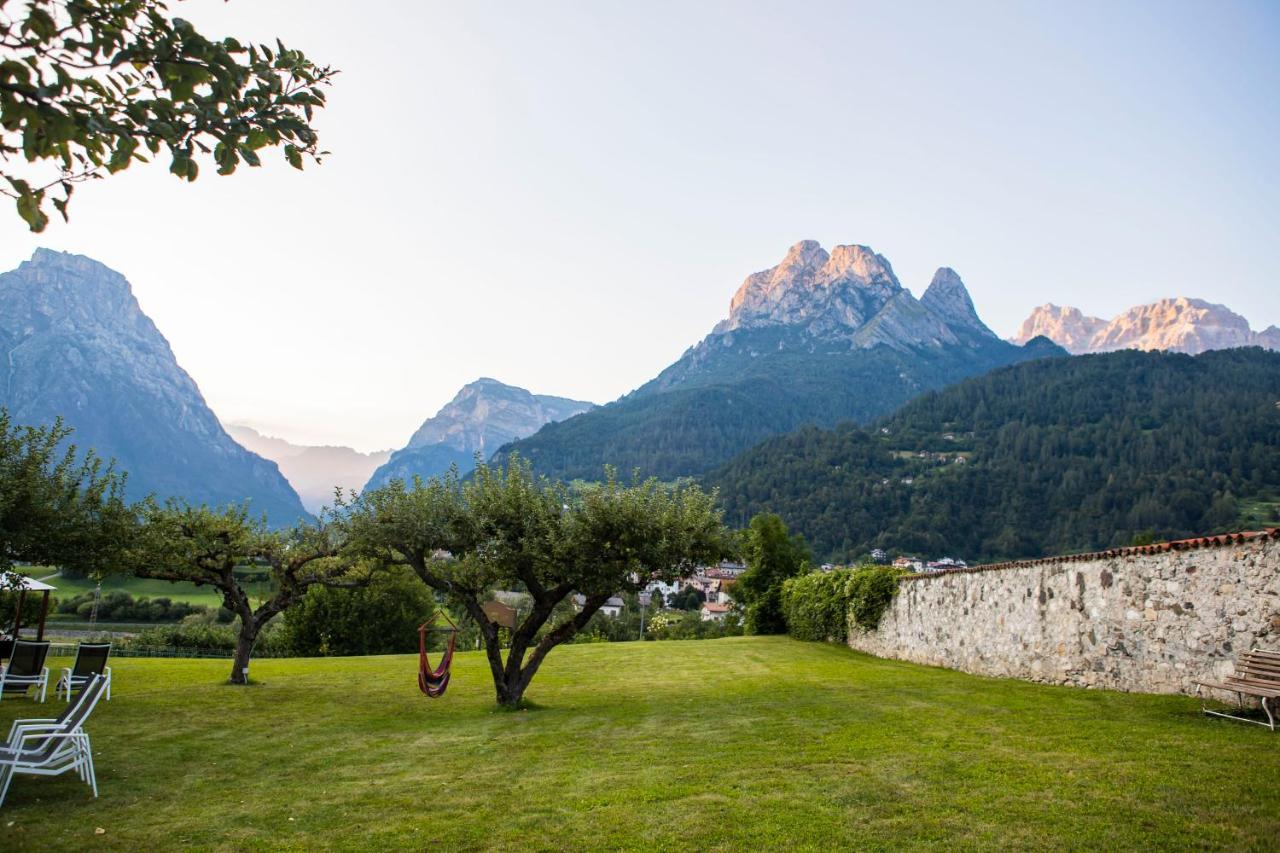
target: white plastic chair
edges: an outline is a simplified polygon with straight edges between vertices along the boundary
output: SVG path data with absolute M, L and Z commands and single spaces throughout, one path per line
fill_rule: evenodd
M 7 741 L 0 749 L 0 806 L 2 806 L 15 773 L 52 776 L 75 770 L 82 780 L 91 787 L 95 798 L 98 794 L 90 739 L 83 727 L 105 690 L 105 679 L 101 676 L 94 676 L 73 703 L 68 705 L 59 718 L 17 720 L 12 724 Z
M 105 678 L 105 699 L 111 701 L 111 668 L 106 665 L 111 647 L 111 643 L 80 643 L 73 667 L 62 669 L 60 677 L 55 687 L 55 697 L 64 697 L 70 703 L 73 691 L 79 690 L 86 686 L 93 676 L 100 675 Z
M 16 640 L 14 644 L 8 664 L 0 668 L 0 700 L 7 694 L 26 694 L 30 687 L 38 687 L 38 701 L 44 703 L 46 696 L 49 671 L 45 663 L 50 645 L 49 641 L 36 641 Z

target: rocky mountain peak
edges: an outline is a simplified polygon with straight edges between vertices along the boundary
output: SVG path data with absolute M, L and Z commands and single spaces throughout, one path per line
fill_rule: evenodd
M 72 442 L 117 462 L 127 473 L 130 498 L 152 493 L 216 505 L 250 500 L 253 513 L 266 512 L 273 524 L 290 524 L 306 514 L 297 496 L 275 465 L 235 444 L 208 407 L 195 382 L 178 364 L 166 339 L 139 306 L 125 277 L 102 264 L 82 256 L 41 249 L 15 270 L 0 274 L 0 355 L 8 369 L 0 379 L 0 402 L 18 423 L 37 425 L 62 417 L 74 431 Z
M 1035 337 L 1046 337 L 1074 354 L 1088 352 L 1093 336 L 1107 324 L 1102 318 L 1084 315 L 1078 308 L 1058 306 L 1050 302 L 1034 309 L 1011 340 L 1015 344 L 1024 345 Z
M 549 421 L 562 419 L 592 407 L 591 403 L 543 395 L 535 395 L 523 388 L 509 385 L 488 377 L 483 377 L 467 384 L 431 418 L 427 419 L 411 437 L 407 446 L 411 448 L 439 444 L 443 444 L 468 454 L 478 452 L 486 457 L 503 444 L 532 433 Z
M 45 318 L 60 317 L 72 318 L 79 323 L 95 325 L 122 321 L 131 325 L 140 324 L 148 335 L 155 330 L 146 318 L 132 293 L 132 288 L 124 276 L 101 263 L 85 256 L 42 248 L 37 248 L 29 261 L 24 262 L 0 284 L 9 288 L 11 297 L 16 295 L 16 288 L 22 288 L 24 302 L 37 316 Z
M 467 384 L 433 416 L 424 421 L 405 447 L 397 451 L 370 476 L 366 487 L 378 486 L 397 478 L 407 481 L 418 475 L 425 478 L 442 474 L 455 464 L 463 474 L 472 469 L 475 453 L 486 459 L 502 445 L 533 434 L 546 424 L 563 420 L 593 408 L 595 404 L 555 396 L 534 394 L 523 388 L 506 384 L 492 378 L 484 377 Z
M 950 267 L 941 267 L 936 272 L 927 290 L 921 299 L 921 303 L 932 310 L 950 325 L 963 327 L 991 337 L 996 336 L 979 318 L 969 293 L 960 276 Z
M 896 288 L 901 288 L 888 260 L 864 245 L 851 244 L 835 246 L 821 272 L 820 278 L 828 283 L 842 279 L 855 279 L 865 284 L 890 283 Z
M 838 245 L 829 255 L 816 241 L 806 240 L 793 245 L 778 265 L 747 277 L 731 300 L 729 317 L 717 326 L 713 333 L 722 333 L 737 329 L 776 326 L 806 327 L 818 334 L 828 335 L 840 329 L 850 330 L 862 326 L 901 288 L 887 260 L 863 245 Z
M 712 338 L 741 330 L 781 328 L 816 342 L 865 348 L 886 345 L 895 349 L 976 343 L 976 337 L 994 340 L 996 336 L 981 322 L 961 278 L 950 268 L 939 269 L 923 299 L 918 301 L 900 284 L 887 258 L 860 244 L 836 245 L 829 254 L 814 241 L 802 241 L 793 245 L 779 265 L 747 277 L 732 299 L 728 318 L 713 328 Z
M 1196 354 L 1209 350 L 1246 346 L 1260 346 L 1273 349 L 1280 348 L 1280 335 L 1268 330 L 1253 332 L 1245 318 L 1222 305 L 1187 297 L 1174 297 L 1131 308 L 1109 321 L 1083 315 L 1078 309 L 1049 304 L 1035 308 L 1012 341 L 1019 344 L 1037 335 L 1044 335 L 1073 353 L 1105 352 L 1123 349 L 1166 350 Z

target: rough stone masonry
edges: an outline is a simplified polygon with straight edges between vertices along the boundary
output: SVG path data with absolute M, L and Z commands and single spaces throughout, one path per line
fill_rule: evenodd
M 952 668 L 980 675 L 1015 677 L 1041 682 L 1144 692 L 1192 692 L 1194 679 L 1219 679 L 1231 672 L 1236 655 L 1253 647 L 1280 651 L 1280 529 L 1013 563 L 928 575 L 906 576 L 877 630 L 868 632 L 851 625 L 849 646 L 875 655 Z

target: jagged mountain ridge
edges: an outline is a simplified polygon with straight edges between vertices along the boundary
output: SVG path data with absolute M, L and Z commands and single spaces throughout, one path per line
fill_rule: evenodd
M 466 385 L 444 406 L 417 429 L 405 447 L 392 453 L 390 459 L 378 467 L 368 479 L 367 486 L 378 486 L 397 478 L 409 481 L 415 476 L 427 477 L 443 474 L 454 464 L 464 473 L 472 469 L 476 455 L 487 459 L 495 450 L 503 445 L 532 434 L 545 424 L 571 417 L 594 407 L 593 403 L 548 395 L 538 395 L 487 377 L 483 377 Z
M 276 463 L 282 473 L 298 494 L 307 510 L 315 514 L 323 507 L 333 505 L 335 486 L 345 491 L 361 488 L 375 470 L 391 458 L 391 450 L 364 453 L 347 446 L 327 445 L 315 446 L 294 444 L 278 437 L 265 435 L 245 424 L 225 424 L 224 428 L 235 441 L 252 452 Z
M 542 473 L 565 478 L 599 479 L 605 464 L 666 478 L 700 474 L 758 441 L 808 423 L 831 425 L 844 420 L 865 421 L 889 412 L 922 391 L 947 385 L 997 366 L 1062 350 L 1043 341 L 1024 349 L 1002 341 L 980 321 L 960 276 L 947 267 L 939 269 L 924 297 L 918 300 L 900 283 L 887 259 L 863 245 L 837 246 L 829 253 L 813 240 L 794 244 L 778 265 L 746 277 L 731 300 L 728 317 L 654 379 L 610 405 L 547 427 L 501 451 L 526 455 Z
M 1160 350 L 1197 354 L 1205 351 L 1248 346 L 1260 346 L 1267 349 L 1280 350 L 1280 328 L 1271 326 L 1260 332 L 1253 331 L 1246 319 L 1225 306 L 1194 298 L 1176 297 L 1134 307 L 1109 320 L 1084 315 L 1079 309 L 1048 304 L 1035 308 L 1010 342 L 1020 344 L 1039 334 L 1047 337 L 1074 354 L 1109 352 L 1123 349 Z
M 129 473 L 127 493 L 132 500 L 150 494 L 218 505 L 249 500 L 252 513 L 266 513 L 272 525 L 288 525 L 307 514 L 297 496 L 276 465 L 244 449 L 226 433 L 189 375 L 178 364 L 166 339 L 138 304 L 125 277 L 87 257 L 38 248 L 30 260 L 0 276 L 0 401 L 18 424 L 50 424 L 60 415 L 75 431 L 70 440 L 80 448 L 91 448 Z

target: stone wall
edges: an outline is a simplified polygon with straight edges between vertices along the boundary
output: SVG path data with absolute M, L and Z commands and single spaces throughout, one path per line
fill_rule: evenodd
M 1280 650 L 1280 531 L 1274 530 L 1105 552 L 906 577 L 876 632 L 851 628 L 848 645 L 863 652 L 986 675 L 1014 677 L 1043 682 L 1146 692 L 1191 692 L 1195 678 L 1219 678 L 1229 673 L 1237 653 L 1253 647 Z

